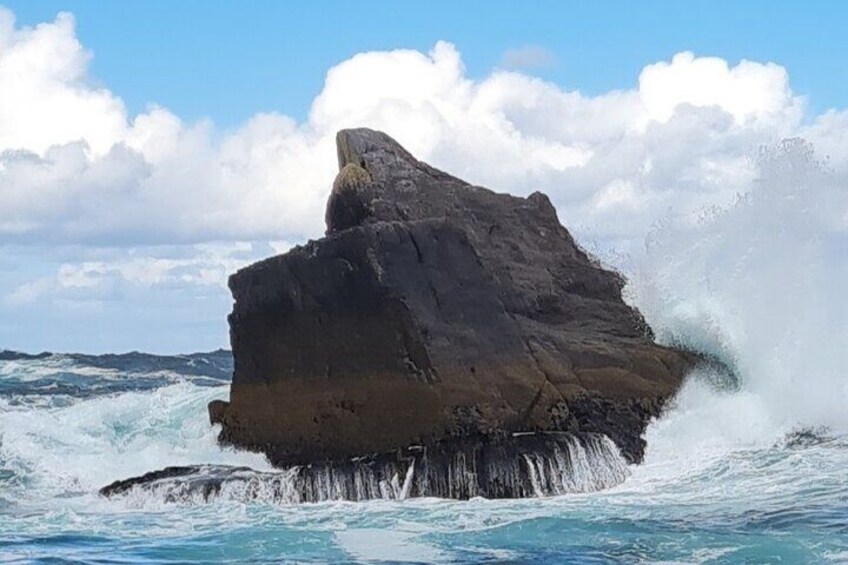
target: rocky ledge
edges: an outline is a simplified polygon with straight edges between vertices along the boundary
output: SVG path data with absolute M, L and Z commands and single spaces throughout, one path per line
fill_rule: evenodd
M 539 191 L 523 198 L 476 187 L 419 161 L 385 133 L 356 128 L 337 133 L 339 169 L 326 210 L 327 236 L 237 271 L 228 281 L 235 300 L 229 323 L 235 366 L 229 402 L 215 401 L 209 407 L 212 423 L 221 424 L 220 442 L 265 453 L 276 467 L 337 462 L 368 455 L 393 453 L 413 446 L 444 452 L 467 443 L 501 442 L 523 432 L 559 432 L 603 434 L 612 439 L 629 462 L 639 462 L 644 452 L 643 429 L 676 390 L 695 359 L 691 354 L 656 345 L 641 314 L 622 300 L 623 277 L 602 267 L 582 250 L 559 221 L 551 201 Z

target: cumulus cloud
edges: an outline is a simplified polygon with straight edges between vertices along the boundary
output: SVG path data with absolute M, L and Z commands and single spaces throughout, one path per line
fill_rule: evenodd
M 682 52 L 674 56 L 670 62 L 659 62 L 645 67 L 639 78 L 639 93 L 641 102 L 650 118 L 665 122 L 669 120 L 679 105 L 688 104 L 698 107 L 718 107 L 732 116 L 737 123 L 744 124 L 760 119 L 771 122 L 780 117 L 787 119 L 787 125 L 793 125 L 800 116 L 801 100 L 791 96 L 786 70 L 772 63 L 763 64 L 744 60 L 732 69 L 725 60 L 714 57 L 696 58 L 692 52 Z
M 323 233 L 323 209 L 335 172 L 334 132 L 343 127 L 366 126 L 386 130 L 416 155 L 449 172 L 497 190 L 525 194 L 541 189 L 550 195 L 563 221 L 586 246 L 603 252 L 613 248 L 626 253 L 640 248 L 651 226 L 669 216 L 696 218 L 705 207 L 726 205 L 750 189 L 758 174 L 753 160 L 757 148 L 797 134 L 808 138 L 837 171 L 848 165 L 848 113 L 835 110 L 811 119 L 804 115 L 804 100 L 792 92 L 786 70 L 776 64 L 747 61 L 737 63 L 683 52 L 647 65 L 629 87 L 591 97 L 516 71 L 544 61 L 546 53 L 528 46 L 505 56 L 503 67 L 478 80 L 467 77 L 458 49 L 442 41 L 426 53 L 410 50 L 358 53 L 328 70 L 324 84 L 303 122 L 277 113 L 258 114 L 232 131 L 220 131 L 209 121 L 187 123 L 165 108 L 152 106 L 139 115 L 129 115 L 119 95 L 94 84 L 87 71 L 91 55 L 77 39 L 71 14 L 31 28 L 16 27 L 12 13 L 0 8 L 0 235 L 5 241 L 28 246 L 85 245 L 123 250 L 164 244 L 183 245 L 200 258 L 199 244 L 224 241 L 300 241 Z M 169 280 L 185 265 L 158 262 L 152 246 L 144 265 L 114 257 L 62 263 L 51 272 L 1 289 L 9 303 L 23 304 L 66 292 L 62 281 L 111 280 L 124 279 L 136 269 Z M 202 276 L 184 284 L 205 284 Z
M 90 54 L 82 48 L 75 35 L 74 20 L 70 14 L 59 14 L 54 22 L 41 24 L 33 28 L 15 29 L 13 15 L 0 7 L 0 84 L 3 90 L 0 99 L 0 150 L 21 149 L 42 153 L 52 146 L 84 139 L 94 155 L 102 155 L 119 139 L 126 134 L 125 110 L 122 101 L 106 90 L 94 88 L 86 83 L 86 72 Z
M 288 246 L 281 242 L 265 246 L 242 242 L 228 243 L 209 243 L 190 246 L 145 248 L 140 255 L 136 250 L 96 249 L 97 259 L 60 263 L 53 273 L 24 282 L 15 287 L 5 297 L 5 305 L 13 307 L 27 306 L 44 298 L 52 302 L 82 301 L 92 303 L 123 298 L 126 289 L 176 288 L 198 286 L 224 287 L 230 274 L 251 261 L 273 252 L 284 252 Z
M 333 134 L 342 127 L 365 125 L 387 130 L 415 153 L 441 167 L 497 189 L 525 193 L 538 189 L 549 192 L 566 220 L 579 231 L 594 226 L 595 235 L 637 240 L 662 211 L 673 208 L 684 212 L 742 190 L 750 175 L 745 160 L 754 147 L 797 130 L 804 102 L 792 94 L 785 70 L 776 65 L 744 61 L 733 67 L 723 60 L 684 53 L 645 67 L 635 88 L 589 97 L 517 72 L 497 71 L 478 81 L 467 78 L 459 52 L 450 43 L 438 42 L 429 53 L 406 50 L 360 53 L 330 69 L 305 123 L 277 114 L 258 114 L 233 132 L 220 133 L 209 122 L 185 123 L 165 108 L 155 107 L 131 117 L 117 94 L 91 85 L 86 70 L 90 56 L 75 36 L 73 17 L 67 14 L 33 28 L 16 29 L 9 11 L 0 12 L 0 152 L 0 233 L 20 240 L 149 243 L 184 241 L 279 239 L 295 240 L 322 233 L 322 210 L 334 173 Z

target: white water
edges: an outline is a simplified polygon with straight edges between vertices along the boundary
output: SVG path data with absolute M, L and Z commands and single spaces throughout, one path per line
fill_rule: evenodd
M 19 404 L 0 398 L 0 464 L 9 472 L 16 474 L 27 488 L 37 488 L 45 494 L 90 494 L 117 479 L 138 475 L 170 465 L 213 463 L 248 466 L 261 470 L 270 468 L 263 456 L 219 448 L 216 441 L 217 431 L 209 426 L 205 416 L 207 402 L 213 399 L 225 397 L 229 387 L 201 387 L 185 382 L 149 391 L 129 392 L 108 396 L 97 396 L 80 400 L 52 399 L 51 406 L 35 408 L 29 403 Z
M 646 257 L 632 281 L 630 293 L 661 341 L 713 353 L 732 367 L 739 379 L 737 388 L 718 385 L 713 375 L 699 374 L 684 387 L 667 416 L 648 429 L 647 468 L 666 467 L 670 473 L 684 472 L 693 466 L 706 465 L 735 451 L 770 447 L 794 430 L 811 429 L 843 436 L 848 430 L 848 205 L 848 186 L 814 157 L 811 147 L 801 140 L 790 140 L 762 152 L 757 161 L 760 173 L 756 184 L 731 207 L 706 213 L 696 222 L 669 222 L 656 228 L 648 241 Z
M 538 454 L 530 454 L 524 455 L 535 494 L 539 497 L 568 494 L 593 492 L 613 487 L 623 482 L 628 474 L 627 466 L 616 445 L 607 436 L 591 436 L 585 439 L 585 446 L 574 437 L 561 444 L 556 445 L 552 454 L 545 456 Z

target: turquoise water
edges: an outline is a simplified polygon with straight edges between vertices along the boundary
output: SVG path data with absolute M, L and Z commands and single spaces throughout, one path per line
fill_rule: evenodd
M 135 360 L 78 358 L 67 356 L 0 361 L 0 560 L 5 562 L 178 563 L 243 562 L 385 562 L 675 563 L 848 562 L 848 439 L 830 431 L 784 428 L 768 416 L 755 396 L 741 390 L 723 391 L 710 383 L 710 375 L 694 375 L 666 416 L 648 428 L 649 451 L 644 464 L 630 469 L 629 477 L 617 487 L 601 492 L 542 499 L 449 501 L 432 499 L 287 505 L 219 499 L 207 504 L 169 504 L 151 494 L 139 494 L 111 501 L 97 496 L 97 489 L 109 482 L 173 464 L 217 463 L 269 468 L 260 456 L 219 449 L 206 415 L 206 402 L 228 395 L 229 355 L 219 353 L 187 358 Z

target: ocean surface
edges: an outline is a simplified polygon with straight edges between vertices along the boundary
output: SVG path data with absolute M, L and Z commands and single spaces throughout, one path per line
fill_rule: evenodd
M 271 502 L 217 499 L 207 503 L 169 503 L 151 493 L 110 500 L 98 496 L 97 489 L 113 481 L 175 464 L 214 463 L 269 469 L 261 456 L 219 449 L 207 420 L 206 403 L 227 396 L 231 362 L 228 351 L 180 357 L 52 355 L 34 358 L 6 353 L 0 364 L 0 562 L 181 563 L 242 562 L 460 562 L 601 563 L 848 562 L 848 438 L 822 430 L 767 429 L 750 396 L 702 374 L 693 376 L 667 415 L 648 430 L 649 451 L 644 465 L 629 468 L 629 477 L 619 486 L 600 492 L 531 499 L 454 501 L 429 499 L 288 505 Z

